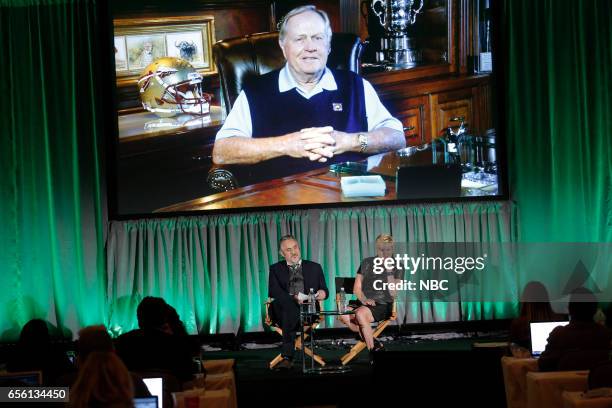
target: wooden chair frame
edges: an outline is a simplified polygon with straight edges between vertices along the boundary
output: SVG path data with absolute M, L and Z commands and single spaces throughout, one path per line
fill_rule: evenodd
M 385 329 L 391 322 L 397 320 L 397 313 L 396 300 L 394 300 L 391 314 L 389 318 L 378 322 L 376 327 L 373 331 L 373 338 L 376 339 Z M 342 365 L 345 365 L 357 356 L 367 346 L 363 340 L 359 340 L 346 354 L 341 357 L 341 361 Z M 339 281 L 336 282 L 336 291 L 340 288 L 339 284 L 346 285 L 351 279 L 354 284 L 354 278 L 335 278 Z M 336 296 L 336 302 L 339 311 L 339 294 L 337 291 Z M 347 294 L 353 294 L 353 287 L 348 288 L 344 287 L 347 289 Z M 339 283 L 341 279 L 343 283 Z
M 295 342 L 295 348 L 298 350 L 302 350 L 302 345 L 304 349 L 304 353 L 315 360 L 319 365 L 324 366 L 326 364 L 322 357 L 316 354 L 307 346 L 303 346 L 301 336 L 297 336 Z M 265 324 L 271 329 L 276 332 L 281 336 L 283 335 L 282 329 L 272 321 L 269 311 L 270 306 L 274 299 L 270 298 L 265 302 L 265 312 L 266 310 Z M 306 341 L 309 336 L 311 331 L 317 328 L 322 320 L 322 316 L 319 316 L 319 319 L 311 324 L 304 325 L 302 329 L 304 332 L 304 341 Z M 269 366 L 272 370 L 278 363 L 282 362 L 282 354 L 279 353 L 274 359 L 270 361 Z M 322 303 L 319 301 L 320 310 L 322 310 Z

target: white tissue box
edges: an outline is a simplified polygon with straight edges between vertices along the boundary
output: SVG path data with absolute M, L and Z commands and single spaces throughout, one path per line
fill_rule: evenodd
M 341 177 L 341 186 L 344 197 L 377 197 L 385 195 L 386 186 L 384 181 L 380 175 L 373 175 L 371 176 L 361 176 Z

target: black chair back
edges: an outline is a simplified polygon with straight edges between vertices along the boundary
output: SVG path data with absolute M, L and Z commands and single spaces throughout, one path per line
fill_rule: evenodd
M 345 291 L 346 294 L 353 294 L 353 289 L 355 281 L 355 277 L 336 277 L 335 280 L 336 293 L 339 293 L 341 288 L 343 287 Z

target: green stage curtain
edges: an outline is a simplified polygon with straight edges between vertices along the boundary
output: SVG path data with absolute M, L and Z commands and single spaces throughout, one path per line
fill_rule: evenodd
M 518 207 L 492 203 L 325 210 L 135 221 L 113 223 L 107 243 L 103 184 L 101 104 L 96 94 L 97 84 L 109 85 L 96 69 L 102 60 L 112 59 L 112 52 L 100 52 L 99 20 L 108 25 L 107 17 L 97 14 L 95 0 L 0 0 L 0 138 L 0 330 L 3 340 L 14 340 L 24 322 L 36 316 L 47 320 L 65 332 L 93 323 L 106 322 L 118 333 L 134 327 L 135 304 L 143 294 L 161 295 L 177 307 L 191 331 L 214 332 L 260 329 L 267 284 L 266 267 L 277 258 L 276 239 L 287 230 L 297 234 L 305 257 L 323 262 L 332 291 L 332 277 L 352 274 L 360 257 L 367 254 L 361 242 L 371 243 L 376 234 L 390 229 L 400 240 L 470 240 L 477 241 L 515 240 L 514 224 L 518 224 L 522 241 L 612 241 L 611 121 L 612 2 L 605 0 L 504 0 L 503 20 L 506 42 L 504 63 L 510 191 Z M 486 318 L 502 316 L 516 305 L 484 303 L 439 304 L 431 302 L 413 305 L 414 309 L 404 309 L 400 318 L 403 322 Z
M 139 300 L 146 295 L 161 296 L 176 308 L 191 333 L 200 332 L 211 333 L 263 330 L 264 302 L 267 297 L 269 265 L 279 260 L 278 239 L 288 233 L 294 234 L 300 243 L 303 258 L 321 263 L 331 295 L 324 305 L 327 310 L 334 309 L 335 276 L 353 277 L 361 260 L 373 254 L 373 242 L 380 233 L 391 232 L 397 242 L 513 242 L 516 236 L 515 207 L 512 203 L 485 202 L 475 203 L 329 209 L 128 221 L 111 222 L 107 251 L 109 310 L 109 326 L 116 335 L 136 327 L 135 309 Z M 403 302 L 398 310 L 398 322 L 405 323 L 501 318 L 512 316 L 516 306 L 510 302 L 427 302 Z M 518 284 L 510 267 L 500 279 L 512 286 Z M 500 286 L 483 290 L 502 290 Z
M 509 153 L 510 190 L 520 209 L 520 236 L 523 241 L 539 242 L 612 242 L 612 1 L 606 0 L 505 0 L 504 23 L 507 48 L 503 50 L 506 79 L 507 132 Z
M 0 121 L 1 125 L 0 164 L 0 329 L 3 341 L 14 340 L 25 322 L 32 318 L 42 318 L 58 329 L 54 334 L 70 335 L 78 327 L 104 321 L 104 232 L 101 159 L 102 150 L 97 111 L 99 107 L 94 79 L 96 60 L 99 56 L 95 2 L 90 0 L 52 1 L 15 1 L 0 0 L 0 94 Z

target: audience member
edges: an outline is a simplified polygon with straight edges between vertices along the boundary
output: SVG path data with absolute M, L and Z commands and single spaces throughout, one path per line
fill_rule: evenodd
M 184 324 L 180 318 L 176 309 L 172 306 L 167 304 L 167 319 L 168 327 L 171 333 L 171 334 L 179 336 L 188 336 L 188 334 Z
M 521 357 L 528 356 L 531 342 L 530 333 L 530 322 L 543 322 L 562 321 L 568 318 L 564 315 L 555 313 L 551 306 L 549 294 L 545 286 L 540 281 L 530 281 L 525 287 L 521 296 L 519 316 L 512 321 L 510 331 L 510 341 L 513 354 L 517 357 Z
M 593 318 L 597 308 L 597 299 L 592 292 L 584 288 L 578 288 L 571 293 L 569 305 L 570 324 L 556 327 L 551 333 L 544 351 L 537 362 L 541 371 L 553 371 L 558 369 L 558 363 L 567 352 L 576 351 L 610 350 L 612 341 L 612 333 L 604 327 L 594 322 Z
M 200 357 L 200 353 L 201 351 L 199 341 L 195 338 L 190 338 L 184 324 L 174 307 L 170 305 L 167 305 L 168 311 L 168 327 L 172 335 L 176 337 L 177 342 L 182 342 L 189 350 L 193 357 Z M 193 372 L 205 373 L 205 370 L 200 361 L 193 368 Z
M 33 319 L 26 323 L 22 329 L 15 351 L 11 355 L 7 363 L 7 370 L 12 372 L 25 371 L 42 371 L 44 384 L 51 384 L 60 376 L 74 369 L 65 354 L 60 348 L 52 346 L 51 340 L 46 322 L 40 319 Z
M 89 355 L 94 352 L 115 352 L 112 340 L 104 325 L 94 325 L 82 329 L 78 332 L 79 337 L 77 341 L 77 358 L 76 362 L 79 372 L 75 372 L 69 373 L 59 378 L 56 385 L 63 386 L 72 387 L 76 380 Z M 147 387 L 139 376 L 130 373 L 131 380 L 134 388 L 134 395 L 138 397 L 143 397 L 151 395 Z
M 137 309 L 137 314 L 139 329 L 133 330 L 120 336 L 117 343 L 117 353 L 131 371 L 140 371 L 161 370 L 168 371 L 181 381 L 187 381 L 191 379 L 193 371 L 192 356 L 190 348 L 185 346 L 185 342 L 182 337 L 173 335 L 169 323 L 169 311 L 167 303 L 161 298 L 153 297 L 144 297 Z
M 120 359 L 112 352 L 95 351 L 89 354 L 79 371 L 79 374 L 70 392 L 70 402 L 69 406 L 75 408 L 95 407 L 116 408 L 133 408 L 134 391 L 130 375 L 126 367 Z

